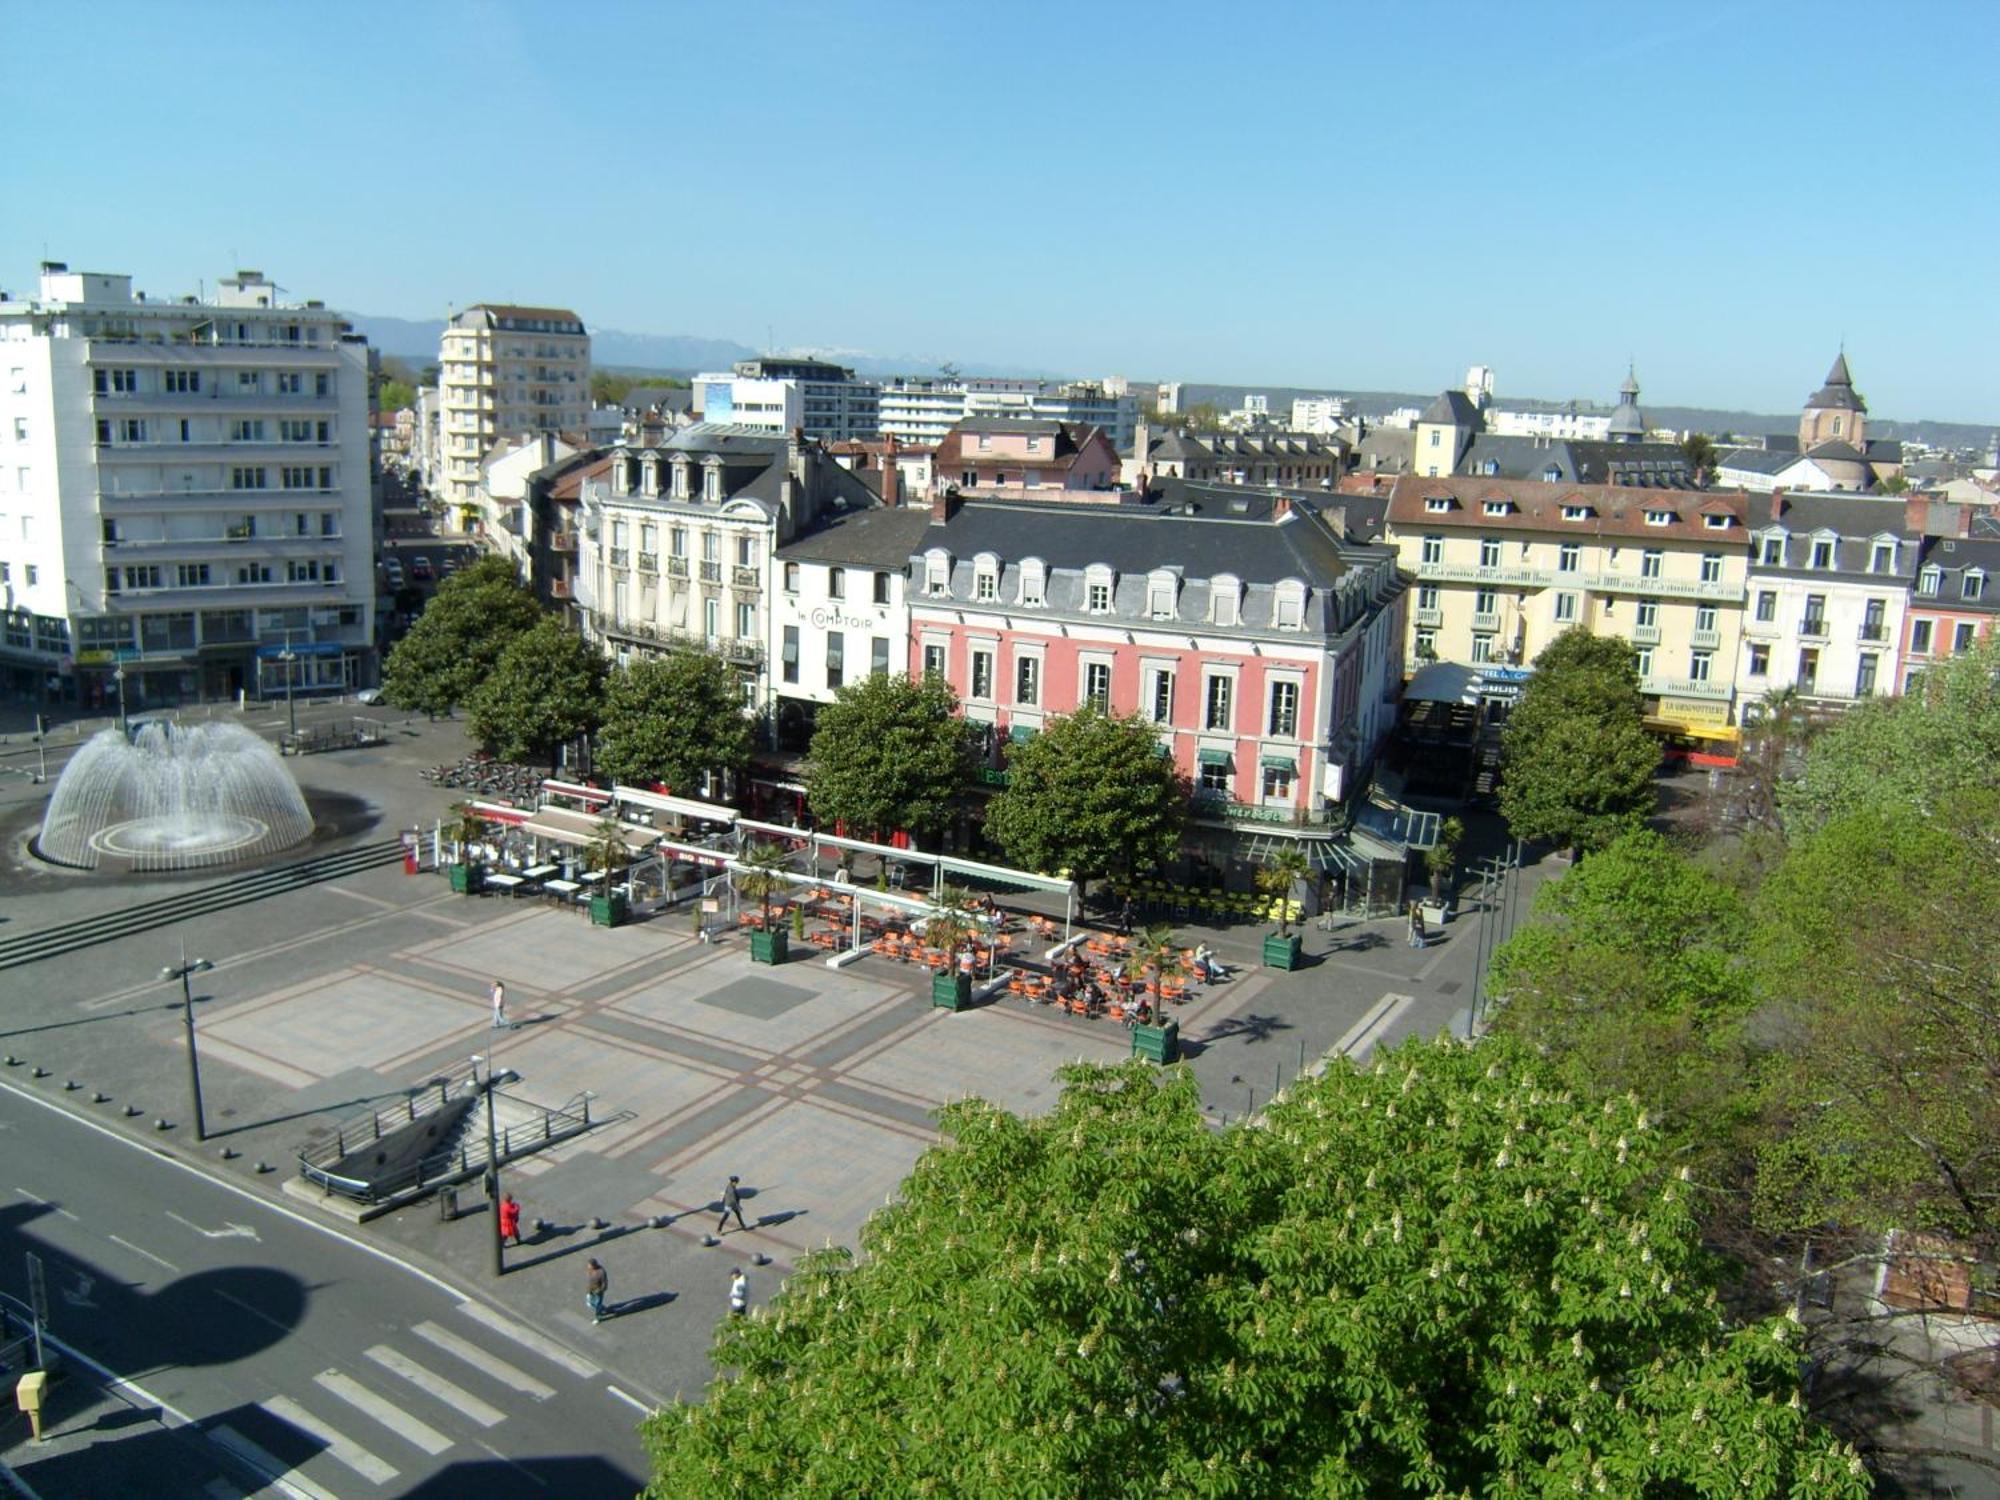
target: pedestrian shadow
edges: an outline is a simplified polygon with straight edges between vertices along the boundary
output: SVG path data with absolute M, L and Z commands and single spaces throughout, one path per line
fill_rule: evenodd
M 608 1244 L 648 1227 L 644 1224 L 627 1224 L 607 1228 L 572 1243 L 549 1249 L 543 1253 L 511 1259 L 507 1266 L 508 1272 L 526 1270 L 557 1261 L 574 1254 Z M 571 1226 L 560 1229 L 562 1235 L 574 1235 L 582 1232 L 583 1226 Z M 524 1245 L 540 1245 L 547 1236 L 538 1235 Z
M 1237 1039 L 1253 1044 L 1267 1040 L 1279 1032 L 1292 1029 L 1291 1024 L 1274 1015 L 1245 1014 L 1223 1020 L 1196 1037 L 1182 1039 L 1183 1050 L 1205 1050 L 1207 1046 L 1223 1041 Z
M 670 1304 L 678 1300 L 679 1293 L 668 1290 L 663 1290 L 632 1298 L 606 1306 L 606 1318 L 616 1318 L 647 1311 Z
M 562 1018 L 558 1012 L 540 1012 L 534 1015 L 521 1018 L 510 1023 L 510 1029 L 516 1031 L 533 1026 L 557 1022 Z
M 761 1215 L 753 1222 L 752 1229 L 770 1228 L 781 1226 L 807 1214 L 810 1210 L 796 1209 Z
M 1328 946 L 1328 956 L 1340 953 L 1355 953 L 1368 952 L 1388 946 L 1388 940 L 1380 932 L 1366 931 L 1337 939 Z

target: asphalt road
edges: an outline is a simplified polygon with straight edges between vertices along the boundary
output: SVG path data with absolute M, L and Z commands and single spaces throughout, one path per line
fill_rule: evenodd
M 594 1365 L 436 1279 L 22 1093 L 0 1086 L 0 1137 L 9 1180 L 0 1210 L 0 1290 L 27 1299 L 26 1253 L 43 1258 L 53 1336 L 130 1383 L 140 1400 L 164 1407 L 184 1440 L 213 1462 L 208 1481 L 169 1491 L 135 1451 L 121 1492 L 172 1500 L 259 1491 L 318 1499 L 361 1496 L 630 1497 L 642 1485 L 641 1407 Z M 92 1450 L 119 1442 L 112 1432 Z

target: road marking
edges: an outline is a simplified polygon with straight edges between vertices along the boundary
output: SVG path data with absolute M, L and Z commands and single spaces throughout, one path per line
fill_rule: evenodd
M 24 1188 L 17 1187 L 16 1192 L 39 1206 L 51 1208 L 60 1215 L 74 1222 L 80 1222 L 76 1214 L 55 1204 Z
M 499 1313 L 479 1303 L 467 1301 L 459 1303 L 458 1311 L 584 1379 L 595 1379 L 601 1372 L 601 1368 L 582 1357 L 560 1347 L 540 1342 L 511 1324 Z
M 457 1385 L 431 1371 L 386 1345 L 376 1345 L 366 1351 L 366 1357 L 417 1386 L 483 1427 L 494 1427 L 505 1419 L 505 1414 Z
M 208 1436 L 274 1485 L 301 1500 L 340 1500 L 336 1497 L 226 1424 L 218 1424 L 207 1429 Z
M 555 1390 L 514 1366 L 498 1359 L 476 1345 L 428 1320 L 414 1326 L 411 1331 L 436 1347 L 457 1357 L 502 1383 L 538 1401 L 546 1401 L 555 1395 Z
M 372 1483 L 384 1484 L 398 1477 L 399 1470 L 313 1415 L 299 1404 L 284 1396 L 275 1396 L 259 1404 L 265 1411 L 282 1422 L 320 1440 L 330 1456 Z
M 296 1331 L 294 1327 L 275 1318 L 228 1292 L 215 1288 L 215 1295 L 257 1318 L 282 1333 L 288 1335 Z
M 605 1389 L 608 1394 L 628 1404 L 643 1414 L 651 1415 L 654 1409 L 614 1385 L 607 1385 Z
M 451 1440 L 337 1369 L 330 1369 L 315 1377 L 316 1383 L 334 1395 L 344 1400 L 432 1456 L 440 1455 L 452 1446 Z
M 1333 1050 L 1358 1061 L 1375 1045 L 1384 1031 L 1414 1003 L 1413 995 L 1389 993 L 1384 995 L 1374 1008 L 1343 1035 Z
M 221 1230 L 208 1230 L 170 1210 L 165 1215 L 207 1239 L 244 1238 L 260 1242 L 260 1236 L 254 1227 L 230 1222 Z
M 141 1257 L 152 1262 L 170 1272 L 179 1274 L 179 1268 L 155 1254 L 116 1235 L 112 1234 L 107 1236 L 112 1242 Z

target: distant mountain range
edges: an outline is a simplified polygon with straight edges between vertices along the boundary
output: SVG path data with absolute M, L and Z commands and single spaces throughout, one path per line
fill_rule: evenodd
M 593 327 L 591 331 L 593 366 L 622 373 L 661 373 L 684 377 L 697 372 L 726 370 L 737 361 L 756 357 L 761 351 L 732 341 L 688 335 L 655 335 Z M 415 320 L 347 312 L 343 314 L 379 351 L 423 365 L 436 362 L 445 320 Z M 836 361 L 868 376 L 934 375 L 945 361 L 935 357 L 907 355 L 885 357 L 852 350 L 831 349 L 820 351 L 790 351 Z M 1050 378 L 1048 371 L 976 364 L 954 365 L 964 375 L 998 378 Z

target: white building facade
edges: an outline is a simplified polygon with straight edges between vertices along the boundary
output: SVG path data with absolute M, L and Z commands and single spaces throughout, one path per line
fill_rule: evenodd
M 1103 384 L 1085 381 L 1063 383 L 1029 380 L 907 378 L 885 382 L 880 393 L 880 432 L 908 444 L 935 447 L 951 428 L 970 418 L 991 417 L 1082 423 L 1101 427 L 1121 451 L 1132 443 L 1138 418 L 1137 399 L 1127 390 L 1115 392 Z
M 1493 435 L 1539 437 L 1560 440 L 1603 441 L 1609 437 L 1610 416 L 1582 413 L 1571 408 L 1555 411 L 1534 412 L 1496 409 L 1484 413 L 1486 430 Z
M 524 434 L 583 431 L 590 404 L 590 339 L 582 320 L 566 309 L 479 303 L 455 315 L 447 325 L 440 345 L 439 495 L 460 511 L 462 530 L 482 519 L 478 506 L 481 461 L 502 437 Z
M 338 315 L 316 302 L 284 304 L 263 274 L 247 270 L 220 281 L 215 299 L 150 300 L 123 274 L 78 272 L 52 261 L 42 266 L 38 297 L 0 297 L 0 678 L 21 696 L 103 709 L 151 707 L 236 696 L 337 691 L 375 679 L 370 349 Z
M 704 421 L 750 428 L 782 437 L 796 430 L 821 441 L 865 440 L 877 436 L 880 388 L 875 382 L 858 379 L 853 370 L 819 360 L 766 357 L 738 362 L 729 373 L 706 373 L 695 376 L 694 385 Z

